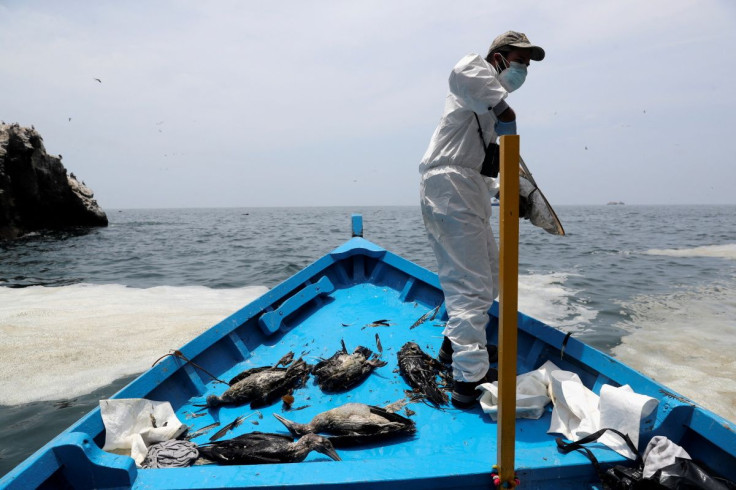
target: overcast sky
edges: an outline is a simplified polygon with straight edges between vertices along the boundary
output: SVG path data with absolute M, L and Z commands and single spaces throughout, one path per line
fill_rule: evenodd
M 509 29 L 521 31 L 548 53 L 543 62 L 532 62 L 526 84 L 507 99 L 517 113 L 522 155 L 552 204 L 603 204 L 612 200 L 635 204 L 736 204 L 736 54 L 736 4 L 733 0 L 471 1 L 208 1 L 0 1 L 0 119 L 38 129 L 50 154 L 62 154 L 64 165 L 92 188 L 102 208 L 215 207 L 359 205 L 418 205 L 418 165 L 441 114 L 451 67 L 468 52 L 485 54 L 493 37 Z

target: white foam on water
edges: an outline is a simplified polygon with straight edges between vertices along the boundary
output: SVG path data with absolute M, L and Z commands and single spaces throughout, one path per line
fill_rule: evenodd
M 89 393 L 122 377 L 138 373 L 150 368 L 153 362 L 174 349 L 178 349 L 199 334 L 266 292 L 268 288 L 259 286 L 233 289 L 214 289 L 203 287 L 157 287 L 145 289 L 130 288 L 120 285 L 101 285 L 79 284 L 61 287 L 0 288 L 0 405 L 13 405 L 42 400 L 66 399 Z
M 597 316 L 597 311 L 573 300 L 577 292 L 563 286 L 570 274 L 562 273 L 554 273 L 550 274 L 536 274 L 519 276 L 518 310 L 552 326 L 557 327 L 567 332 L 578 332 L 586 329 Z
M 729 420 L 736 421 L 736 303 L 735 284 L 730 284 L 686 289 L 665 295 L 640 296 L 622 306 L 632 314 L 632 322 L 621 325 L 632 333 L 622 339 L 622 344 L 613 349 L 614 356 L 620 360 Z
M 643 253 L 650 255 L 656 255 L 676 257 L 712 257 L 736 260 L 736 244 L 727 244 L 723 245 L 711 245 L 682 249 L 651 249 Z

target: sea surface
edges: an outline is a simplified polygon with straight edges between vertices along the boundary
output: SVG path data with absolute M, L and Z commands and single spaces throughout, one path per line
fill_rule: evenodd
M 424 267 L 437 270 L 418 207 L 333 207 L 321 208 L 180 209 L 108 210 L 109 228 L 38 234 L 0 245 L 0 477 L 157 360 L 349 239 L 351 213 L 362 213 L 366 238 Z M 553 236 L 523 220 L 520 228 L 519 309 L 616 357 L 731 421 L 736 417 L 736 206 L 600 206 L 559 206 L 557 210 L 568 236 Z

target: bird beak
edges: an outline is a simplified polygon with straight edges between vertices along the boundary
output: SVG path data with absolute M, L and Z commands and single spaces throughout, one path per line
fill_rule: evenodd
M 324 446 L 321 447 L 317 450 L 321 453 L 326 455 L 335 461 L 341 461 L 341 459 L 332 445 L 328 446 L 330 447 Z
M 298 425 L 295 423 L 286 419 L 279 415 L 275 413 L 271 414 L 283 424 L 289 431 L 293 437 L 300 437 L 306 433 L 298 430 Z

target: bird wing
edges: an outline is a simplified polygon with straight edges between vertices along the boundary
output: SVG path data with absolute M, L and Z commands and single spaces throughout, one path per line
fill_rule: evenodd
M 415 430 L 415 423 L 411 420 L 396 413 L 390 412 L 385 409 L 381 407 L 375 406 L 369 406 L 369 409 L 372 414 L 378 415 L 386 419 L 390 422 L 400 423 L 407 429 Z
M 252 375 L 265 370 L 272 369 L 280 369 L 278 368 L 273 368 L 269 366 L 263 366 L 261 367 L 253 368 L 243 371 L 239 374 L 232 378 L 228 383 L 231 386 L 240 381 Z

